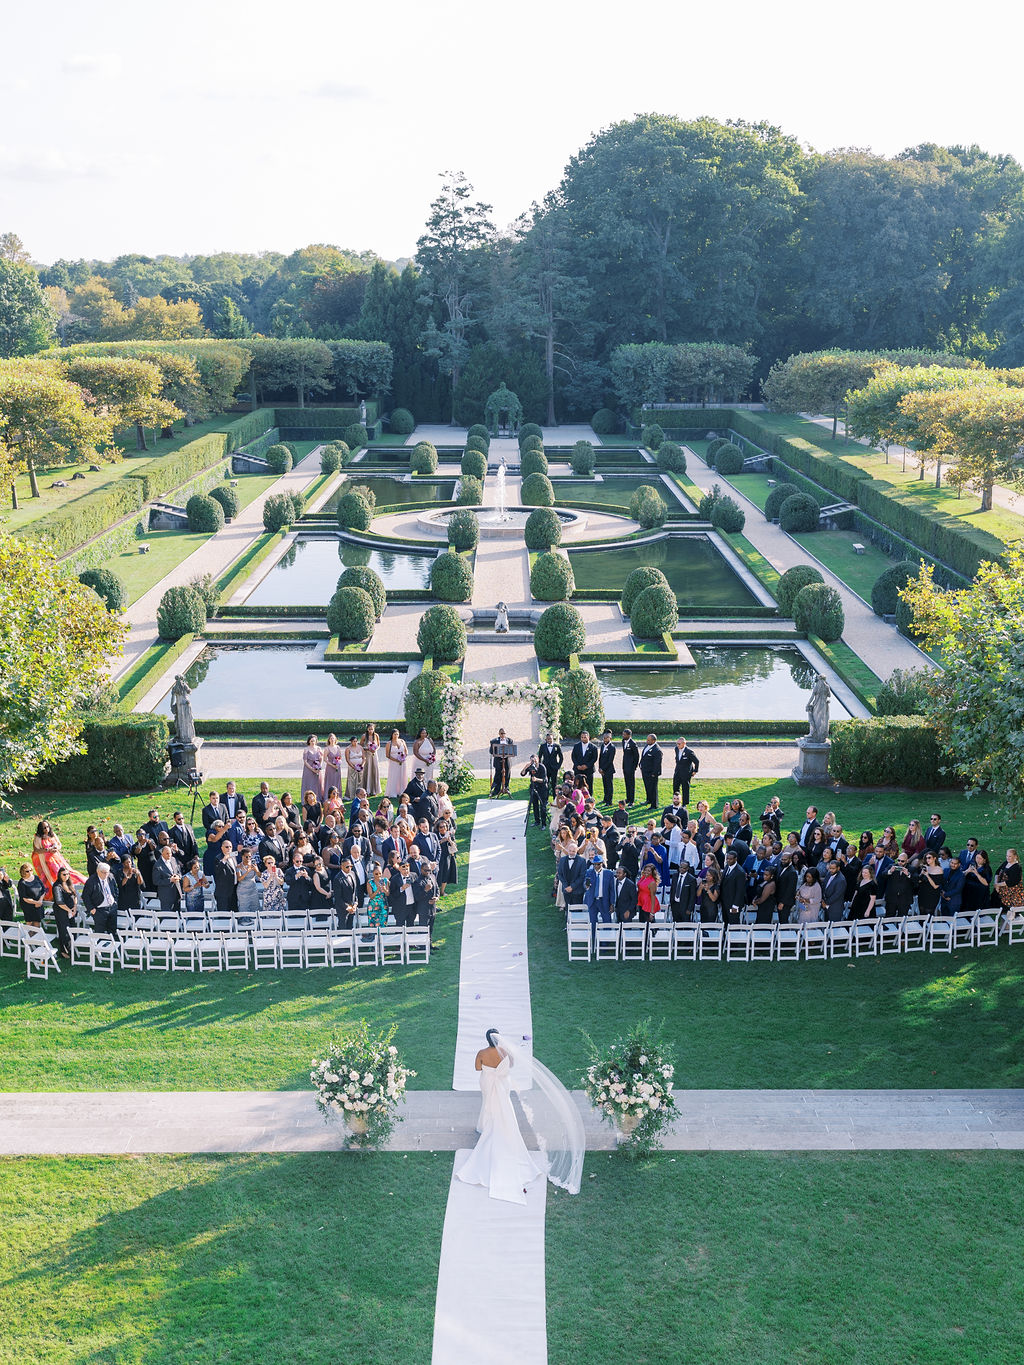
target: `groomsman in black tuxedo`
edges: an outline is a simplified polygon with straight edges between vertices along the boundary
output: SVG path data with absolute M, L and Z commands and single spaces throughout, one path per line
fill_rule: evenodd
M 611 731 L 607 729 L 602 736 L 599 749 L 598 764 L 598 769 L 601 775 L 603 790 L 603 803 L 610 807 L 613 803 L 613 788 L 616 752 Z
M 649 808 L 653 810 L 658 808 L 658 783 L 662 768 L 662 752 L 657 742 L 657 737 L 652 733 L 647 736 L 647 740 L 640 754 L 640 770 L 645 789 L 645 793 Z
M 598 748 L 591 740 L 588 731 L 582 731 L 579 740 L 573 747 L 571 754 L 573 773 L 577 780 L 585 781 L 588 789 L 593 795 L 594 785 L 594 772 L 598 757 Z
M 635 803 L 635 776 L 640 758 L 640 750 L 633 738 L 631 730 L 627 728 L 623 730 L 622 743 L 622 771 L 625 788 L 625 799 L 627 807 Z
M 547 733 L 538 751 L 538 759 L 547 771 L 549 789 L 552 793 L 556 790 L 561 772 L 564 759 L 563 752 L 551 733 Z
M 680 737 L 674 747 L 673 786 L 673 793 L 680 792 L 682 797 L 682 804 L 688 807 L 690 799 L 690 784 L 693 777 L 699 769 L 699 759 L 692 749 L 688 746 L 685 737 Z

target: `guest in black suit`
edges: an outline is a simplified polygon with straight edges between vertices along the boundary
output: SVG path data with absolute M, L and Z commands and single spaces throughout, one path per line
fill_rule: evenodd
M 553 791 L 557 785 L 564 758 L 562 749 L 554 739 L 552 733 L 547 733 L 540 747 L 538 753 L 539 760 L 547 772 L 549 791 Z
M 796 902 L 796 897 L 799 885 L 799 876 L 792 859 L 783 858 L 779 872 L 776 878 L 777 909 L 780 924 L 788 923 L 790 915 Z
M 181 899 L 180 882 L 180 864 L 174 859 L 172 844 L 165 845 L 154 867 L 154 884 L 159 900 L 161 911 L 168 914 L 175 914 L 179 912 Z
M 358 889 L 350 858 L 345 857 L 331 881 L 333 901 L 339 929 L 352 929 L 354 922 L 354 918 L 358 903 Z
M 422 862 L 419 872 L 413 875 L 412 887 L 413 895 L 413 915 L 409 921 L 410 925 L 415 921 L 421 926 L 429 927 L 432 935 L 436 911 L 438 888 L 433 872 Z
M 808 857 L 814 840 L 815 832 L 821 827 L 818 818 L 818 807 L 809 805 L 806 812 L 806 818 L 799 833 L 799 843 Z
M 623 730 L 622 743 L 622 772 L 625 788 L 625 800 L 627 807 L 635 803 L 635 776 L 640 758 L 640 750 L 633 738 L 631 729 L 627 728 Z
M 610 730 L 606 730 L 602 736 L 599 748 L 598 759 L 598 770 L 601 776 L 603 795 L 603 803 L 610 807 L 614 801 L 613 793 L 616 751 Z
M 890 870 L 885 882 L 884 897 L 884 917 L 902 917 L 910 913 L 914 895 L 914 882 L 909 867 L 909 859 L 906 853 L 901 851 L 895 864 Z
M 844 919 L 847 894 L 847 882 L 839 863 L 834 859 L 829 862 L 827 874 L 822 883 L 823 903 L 826 920 L 834 922 Z
M 941 823 L 941 814 L 933 813 L 930 818 L 929 827 L 924 832 L 926 851 L 931 851 L 938 854 L 946 842 L 946 834 Z
M 271 792 L 268 783 L 264 781 L 260 785 L 259 793 L 252 800 L 251 812 L 260 827 L 263 828 L 268 820 L 276 817 L 280 810 L 280 804 L 275 796 Z
M 237 792 L 235 781 L 229 781 L 222 799 L 222 803 L 226 809 L 230 820 L 240 815 L 244 817 L 249 812 L 244 796 Z
M 614 872 L 617 866 L 620 837 L 619 832 L 608 815 L 602 815 L 599 836 L 605 846 L 606 863 L 609 869 Z
M 204 829 L 208 832 L 218 820 L 225 827 L 229 822 L 229 816 L 226 808 L 219 798 L 219 794 L 214 790 L 210 790 L 208 797 L 208 802 L 202 809 L 201 818 Z
M 238 907 L 238 870 L 234 855 L 234 847 L 230 840 L 226 839 L 221 844 L 221 857 L 214 867 L 214 885 L 216 909 L 221 914 L 235 914 Z
M 584 884 L 587 867 L 585 861 L 579 854 L 575 845 L 570 845 L 570 851 L 559 860 L 556 874 L 566 905 L 582 903 L 584 895 Z
M 724 924 L 737 924 L 741 913 L 746 910 L 747 900 L 746 875 L 737 860 L 735 851 L 730 848 L 726 855 L 726 862 L 721 883 L 721 898 L 722 916 Z
M 692 920 L 696 903 L 697 881 L 688 863 L 682 861 L 671 882 L 668 902 L 673 921 L 682 922 Z
M 414 895 L 413 884 L 414 880 L 410 864 L 407 858 L 401 860 L 397 868 L 392 871 L 389 882 L 388 895 L 390 910 L 398 926 L 411 926 L 415 921 Z
M 594 789 L 594 773 L 598 758 L 598 748 L 591 740 L 588 731 L 582 731 L 579 740 L 573 747 L 571 754 L 571 760 L 573 767 L 573 773 L 575 778 L 586 783 L 587 790 L 593 793 Z
M 624 869 L 628 877 L 635 882 L 639 874 L 640 857 L 643 850 L 634 828 L 630 826 L 627 830 L 625 837 L 620 838 L 618 849 L 618 865 Z
M 673 785 L 673 794 L 680 792 L 684 806 L 688 806 L 690 799 L 690 784 L 693 777 L 699 769 L 699 759 L 693 750 L 688 747 L 685 737 L 679 737 L 674 748 Z
M 93 917 L 93 927 L 95 932 L 108 934 L 115 939 L 118 939 L 117 920 L 117 890 L 108 864 L 100 863 L 95 874 L 87 879 L 82 890 L 82 904 Z
M 309 869 L 305 866 L 301 851 L 297 850 L 292 856 L 291 864 L 286 870 L 284 876 L 287 900 L 287 908 L 290 913 L 297 914 L 308 911 L 312 892 L 312 878 Z
M 547 809 L 549 794 L 548 771 L 536 754 L 532 754 L 527 764 L 521 769 L 520 776 L 529 779 L 529 801 L 534 826 L 545 826 L 548 820 Z
M 432 828 L 439 815 L 439 804 L 437 794 L 437 784 L 432 778 L 427 784 L 426 790 L 411 801 L 411 812 L 417 823 L 425 819 Z
M 171 842 L 174 846 L 176 860 L 181 867 L 187 867 L 199 853 L 197 841 L 192 827 L 185 822 L 182 811 L 174 811 L 172 824 L 169 830 L 169 835 Z
M 662 752 L 658 744 L 656 735 L 650 733 L 640 754 L 639 766 L 644 785 L 647 802 L 650 809 L 656 809 L 658 805 L 658 783 L 662 768 Z
M 615 917 L 618 923 L 630 922 L 637 913 L 638 903 L 638 896 L 636 882 L 625 874 L 625 870 L 620 866 L 615 870 L 614 903 Z
M 168 831 L 168 826 L 166 822 L 160 819 L 158 810 L 154 808 L 149 811 L 147 821 L 143 826 L 147 838 L 154 844 L 157 842 L 159 834 Z

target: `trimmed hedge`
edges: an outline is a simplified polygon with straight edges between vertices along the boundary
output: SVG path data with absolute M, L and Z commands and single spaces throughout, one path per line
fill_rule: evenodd
M 268 449 L 264 457 L 272 473 L 282 475 L 290 471 L 293 466 L 293 456 L 291 448 L 285 442 L 279 442 Z
M 574 576 L 570 562 L 566 556 L 556 551 L 545 551 L 537 556 L 530 573 L 530 594 L 536 600 L 549 602 L 566 600 L 571 596 L 575 586 Z
M 920 562 L 907 560 L 895 564 L 883 571 L 876 580 L 871 589 L 871 605 L 874 612 L 880 616 L 895 614 L 900 600 L 898 594 L 908 583 L 917 579 L 920 569 Z
M 47 543 L 58 556 L 67 553 L 110 528 L 117 521 L 128 515 L 139 512 L 143 505 L 143 485 L 139 480 L 125 477 L 105 487 L 66 504 L 62 508 L 36 520 L 16 533 Z
M 528 516 L 524 530 L 524 535 L 527 548 L 531 551 L 546 551 L 560 544 L 562 536 L 562 524 L 556 512 L 549 507 L 536 507 Z
M 351 587 L 359 587 L 368 594 L 373 604 L 375 619 L 379 620 L 383 614 L 387 603 L 386 591 L 382 580 L 378 574 L 367 566 L 354 565 L 345 569 L 337 580 L 336 588 Z
M 832 721 L 829 732 L 831 741 L 828 770 L 835 781 L 850 786 L 891 786 L 925 789 L 941 788 L 950 782 L 942 773 L 940 753 L 933 724 L 922 716 L 878 716 L 865 720 Z
M 717 437 L 708 443 L 705 457 L 705 461 L 710 467 L 715 468 L 715 458 L 719 450 L 725 446 L 731 444 L 729 437 Z
M 615 434 L 620 428 L 620 422 L 616 413 L 608 408 L 600 408 L 593 414 L 590 424 L 596 435 L 603 436 Z
M 83 791 L 113 789 L 123 792 L 127 785 L 136 790 L 149 790 L 160 785 L 167 769 L 168 721 L 163 715 L 117 711 L 106 713 L 89 713 L 84 722 L 82 736 L 87 750 L 42 771 L 32 779 L 31 785 L 61 791 Z
M 641 439 L 642 445 L 656 453 L 665 437 L 665 433 L 662 427 L 656 423 L 642 426 Z
M 480 530 L 478 516 L 469 508 L 464 508 L 455 512 L 448 518 L 447 529 L 449 546 L 456 551 L 465 551 L 474 549 L 479 542 Z
M 779 521 L 782 530 L 790 534 L 812 532 L 818 529 L 820 522 L 820 505 L 808 494 L 798 492 L 787 498 L 782 504 L 779 510 Z
M 425 658 L 432 658 L 438 662 L 455 662 L 465 656 L 467 644 L 467 628 L 454 607 L 445 603 L 429 607 L 421 617 L 417 633 L 417 645 Z
M 520 462 L 520 474 L 524 480 L 535 473 L 548 476 L 549 467 L 545 451 L 532 448 L 522 452 Z
M 523 506 L 540 507 L 552 507 L 555 501 L 552 483 L 546 475 L 539 473 L 533 473 L 523 479 L 521 486 L 520 501 Z
M 474 576 L 470 561 L 464 556 L 449 550 L 438 555 L 431 566 L 430 585 L 434 597 L 443 602 L 468 602 L 472 596 Z
M 663 571 L 653 566 L 640 566 L 629 573 L 623 587 L 620 606 L 624 616 L 629 617 L 634 603 L 641 592 L 651 586 L 660 586 L 669 591 L 668 581 Z
M 289 526 L 295 518 L 294 504 L 290 495 L 286 493 L 271 494 L 265 499 L 263 507 L 263 524 L 266 531 L 273 532 L 282 530 Z
M 365 640 L 372 636 L 376 620 L 373 599 L 364 588 L 357 586 L 343 586 L 337 588 L 327 607 L 327 628 L 341 640 L 356 641 Z
M 338 502 L 336 515 L 339 526 L 344 529 L 355 530 L 367 530 L 372 522 L 372 510 L 365 497 L 355 492 L 349 492 L 342 495 Z
M 436 473 L 438 466 L 438 458 L 436 449 L 431 442 L 424 441 L 417 444 L 412 450 L 410 458 L 410 468 L 412 473 L 422 475 Z
M 543 439 L 543 429 L 539 424 L 531 422 L 525 422 L 520 428 L 518 434 L 518 439 L 521 450 L 523 447 L 524 441 L 532 437 Z
M 681 445 L 673 441 L 665 440 L 660 445 L 657 452 L 657 463 L 660 468 L 671 472 L 686 473 L 686 462 L 685 453 Z
M 357 421 L 346 426 L 342 435 L 344 442 L 354 451 L 367 446 L 369 441 L 369 434 L 366 426 Z
M 342 466 L 340 454 L 337 450 L 333 448 L 333 443 L 323 445 L 320 454 L 320 465 L 321 473 L 330 474 L 338 472 Z
M 605 725 L 603 699 L 597 679 L 589 669 L 571 668 L 555 676 L 554 681 L 561 693 L 560 732 L 566 735 L 577 735 L 584 730 L 593 735 L 600 735 Z
M 833 643 L 841 638 L 845 627 L 845 620 L 841 597 L 836 589 L 823 583 L 809 583 L 798 592 L 793 602 L 793 618 L 796 629 L 805 634 L 818 636 L 827 643 Z
M 783 481 L 777 483 L 768 493 L 765 504 L 764 515 L 768 521 L 774 521 L 779 518 L 781 507 L 790 497 L 797 495 L 800 491 L 793 483 Z
M 398 408 L 391 411 L 389 422 L 390 431 L 399 435 L 409 436 L 414 431 L 416 423 L 413 415 L 408 409 Z
M 101 599 L 109 612 L 116 613 L 123 611 L 127 605 L 127 593 L 125 585 L 118 575 L 111 570 L 104 568 L 91 568 L 84 571 L 78 575 L 79 582 L 92 589 Z
M 238 516 L 239 508 L 239 501 L 237 490 L 228 483 L 220 483 L 211 488 L 208 496 L 219 503 L 223 510 L 225 520 L 231 520 Z
M 667 516 L 667 504 L 654 487 L 649 485 L 643 485 L 632 494 L 629 504 L 630 517 L 645 529 L 653 529 L 663 525 Z
M 578 476 L 592 476 L 596 467 L 596 454 L 593 444 L 585 439 L 575 442 L 570 452 L 570 463 L 573 473 Z
M 730 441 L 720 446 L 714 457 L 714 467 L 724 478 L 742 473 L 743 463 L 743 454 L 739 447 Z
M 539 659 L 554 662 L 568 663 L 571 654 L 578 654 L 586 645 L 586 629 L 582 616 L 576 608 L 565 602 L 559 602 L 547 608 L 542 614 L 535 629 L 534 638 L 535 651 Z
M 463 475 L 468 475 L 481 480 L 485 478 L 487 470 L 487 459 L 485 453 L 475 447 L 467 447 L 461 459 L 460 467 Z
M 643 588 L 633 601 L 630 616 L 631 632 L 640 639 L 657 639 L 667 631 L 675 630 L 679 620 L 679 609 L 675 595 L 671 588 L 656 583 Z
M 520 455 L 529 450 L 535 450 L 543 452 L 544 448 L 542 437 L 539 435 L 530 435 L 525 438 L 520 439 Z
M 712 525 L 728 534 L 738 534 L 742 532 L 745 526 L 745 513 L 734 499 L 726 495 L 716 499 L 711 509 L 710 518 Z
M 463 475 L 460 481 L 460 486 L 458 496 L 456 500 L 459 506 L 477 506 L 482 504 L 483 498 L 483 485 L 481 480 L 471 475 Z
M 465 445 L 467 450 L 475 450 L 482 454 L 486 457 L 489 450 L 489 440 L 485 437 L 468 433 Z
M 410 680 L 406 688 L 404 702 L 406 731 L 411 735 L 417 735 L 422 727 L 436 740 L 440 740 L 443 733 L 442 707 L 444 694 L 450 685 L 450 680 L 444 672 L 432 669 L 425 669 Z
M 486 425 L 482 423 L 474 423 L 468 428 L 467 437 L 477 437 L 481 438 L 488 444 L 484 447 L 485 453 L 489 448 L 490 438 L 490 434 Z
M 792 616 L 794 600 L 800 591 L 809 584 L 824 582 L 823 576 L 817 568 L 808 564 L 799 564 L 785 571 L 782 575 L 775 590 L 776 599 L 781 613 L 786 616 Z
M 212 574 L 207 573 L 190 580 L 187 586 L 191 587 L 203 601 L 207 620 L 211 618 L 216 611 L 219 599 L 219 587 Z
M 930 669 L 922 668 L 915 670 L 896 669 L 877 691 L 875 705 L 877 714 L 883 716 L 903 716 L 924 714 L 926 703 L 931 693 L 931 680 L 935 677 Z
M 163 594 L 157 610 L 158 633 L 161 639 L 176 640 L 187 634 L 203 631 L 207 622 L 206 603 L 191 585 L 172 586 Z

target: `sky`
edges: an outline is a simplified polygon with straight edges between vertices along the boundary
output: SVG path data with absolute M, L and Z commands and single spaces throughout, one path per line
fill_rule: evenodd
M 18 233 L 34 260 L 272 250 L 287 252 L 316 241 L 395 258 L 411 255 L 444 171 L 462 170 L 503 227 L 557 186 L 566 162 L 600 129 L 643 112 L 771 122 L 815 150 L 860 146 L 888 156 L 916 143 L 969 144 L 1024 159 L 1024 122 L 1019 109 L 1019 47 L 999 25 L 994 5 L 971 12 L 941 2 L 925 9 L 895 0 L 831 6 L 799 0 L 742 0 L 698 6 L 663 0 L 520 0 L 508 6 L 452 0 L 378 0 L 377 5 L 301 0 L 289 5 L 258 0 L 178 0 L 170 7 L 143 0 L 54 0 L 5 14 L 0 72 L 0 230 Z

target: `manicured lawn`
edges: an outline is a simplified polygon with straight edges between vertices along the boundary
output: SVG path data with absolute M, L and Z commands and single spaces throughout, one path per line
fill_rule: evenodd
M 762 1154 L 757 1152 L 660 1155 L 638 1166 L 607 1155 L 589 1155 L 580 1196 L 548 1195 L 546 1239 L 549 1354 L 554 1365 L 599 1365 L 622 1359 L 642 1365 L 697 1361 L 704 1365 L 969 1365 L 1010 1365 L 1020 1359 L 1024 1328 L 1024 1302 L 1017 1288 L 1019 1204 L 1008 1192 L 1018 1189 L 1024 1170 L 1022 1153 L 952 1153 Z
M 440 1243 L 452 1166 L 451 1153 L 371 1156 L 329 1153 L 276 1156 L 14 1159 L 0 1160 L 0 1361 L 31 1365 L 92 1365 L 150 1361 L 154 1365 L 310 1365 L 339 1361 L 392 1365 L 394 1361 L 426 1362 L 430 1356 Z
M 855 531 L 821 530 L 816 532 L 795 534 L 792 538 L 820 561 L 854 592 L 870 603 L 872 588 L 878 576 L 896 562 Z M 858 554 L 852 549 L 855 543 L 864 545 L 863 552 Z
M 109 557 L 100 566 L 116 573 L 125 584 L 131 605 L 209 539 L 207 534 L 173 530 L 147 532 L 145 540 L 151 547 L 148 554 L 139 554 L 137 546 Z
M 441 947 L 427 966 L 184 974 L 118 972 L 112 977 L 65 964 L 62 974 L 46 983 L 28 982 L 14 959 L 0 960 L 0 1090 L 177 1089 L 290 1089 L 306 1087 L 310 1060 L 331 1036 L 364 1017 L 377 1026 L 398 1022 L 400 1043 L 421 1088 L 450 1088 L 457 1026 L 458 984 L 467 854 L 476 797 L 487 789 L 480 781 L 472 794 L 455 799 L 459 814 L 460 886 L 447 892 L 434 936 Z M 97 806 L 95 796 L 53 797 L 32 794 L 15 799 L 20 818 L 0 823 L 0 862 L 12 870 L 29 849 L 36 820 L 53 817 L 72 862 L 79 866 L 85 826 L 94 822 L 109 832 L 115 820 L 134 830 L 154 803 L 164 815 L 176 808 L 173 794 L 114 799 Z M 250 797 L 259 783 L 240 779 L 239 788 Z

